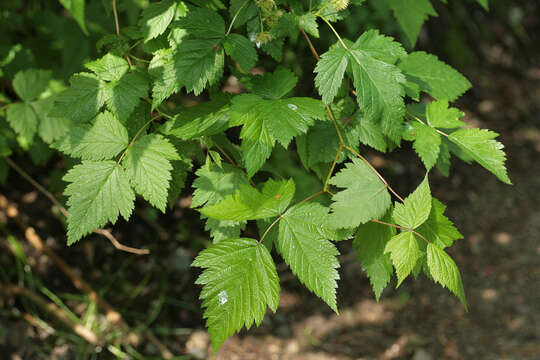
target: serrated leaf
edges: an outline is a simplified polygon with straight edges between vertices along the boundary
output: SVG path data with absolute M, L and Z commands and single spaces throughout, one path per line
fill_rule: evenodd
M 427 246 L 427 264 L 429 271 L 435 282 L 439 282 L 442 286 L 447 288 L 458 297 L 467 309 L 467 305 L 463 286 L 460 273 L 455 263 L 449 255 L 437 245 L 430 242 Z
M 181 111 L 175 115 L 174 119 L 167 121 L 164 125 L 160 127 L 160 131 L 164 134 L 171 135 L 184 139 L 190 139 L 213 135 L 220 133 L 228 128 L 230 116 L 229 111 L 229 96 L 218 96 L 211 101 L 207 102 L 202 102 L 196 105 Z
M 386 152 L 387 146 L 387 142 L 382 130 L 381 125 L 377 123 L 363 118 L 359 115 L 355 116 L 356 121 L 353 125 L 358 135 L 359 141 L 381 152 Z
M 167 199 L 171 178 L 172 180 L 171 172 L 173 168 L 170 160 L 179 160 L 180 158 L 174 146 L 167 140 L 161 136 L 156 134 L 150 134 L 137 139 L 128 149 L 122 163 L 132 185 L 137 193 L 154 206 L 164 212 L 167 204 Z
M 337 270 L 339 263 L 337 259 L 338 251 L 334 245 L 329 241 L 328 227 L 328 208 L 316 203 L 304 203 L 295 206 L 288 210 L 282 217 L 279 223 L 279 232 L 276 246 L 279 252 L 292 271 L 308 289 L 312 291 L 330 306 L 337 313 L 336 296 L 337 280 L 339 276 Z
M 445 205 L 435 198 L 433 198 L 432 201 L 431 211 L 429 216 L 425 223 L 420 226 L 417 231 L 429 240 L 443 249 L 452 245 L 455 240 L 462 239 L 463 236 L 449 219 L 444 214 L 446 207 Z
M 251 82 L 252 86 L 252 93 L 266 99 L 272 99 L 276 100 L 281 98 L 286 95 L 296 86 L 298 79 L 289 69 L 283 68 L 279 68 L 272 73 L 268 72 L 261 76 L 254 77 Z
M 71 76 L 71 87 L 67 89 L 55 97 L 55 105 L 48 116 L 57 117 L 64 117 L 77 122 L 84 122 L 94 118 L 105 103 L 109 94 L 103 89 L 104 83 L 97 76 L 89 73 L 79 73 Z
M 333 195 L 331 207 L 332 211 L 330 216 L 337 227 L 351 228 L 367 222 L 373 219 L 377 219 L 383 216 L 391 204 L 391 200 L 386 186 L 370 167 L 361 160 L 357 159 L 353 159 L 347 166 L 330 179 L 330 184 L 346 189 Z
M 52 77 L 52 72 L 49 70 L 28 69 L 23 71 L 18 72 L 13 79 L 13 88 L 19 97 L 24 101 L 31 101 L 37 99 L 47 88 Z
M 401 126 L 405 112 L 405 107 L 403 99 L 405 93 L 402 84 L 405 84 L 405 78 L 399 69 L 395 66 L 382 61 L 368 55 L 360 50 L 351 50 L 350 55 L 351 59 L 350 64 L 353 76 L 353 83 L 357 93 L 357 100 L 365 119 L 369 121 L 380 121 L 382 126 L 383 131 L 394 143 L 399 143 L 401 132 Z
M 98 115 L 92 125 L 86 124 L 73 127 L 69 132 L 55 143 L 54 147 L 60 151 L 75 158 L 80 158 L 86 160 L 98 160 L 111 159 L 117 155 L 128 146 L 129 139 L 127 130 L 114 115 L 109 112 L 103 112 Z
M 384 254 L 379 258 L 375 261 L 367 265 L 363 266 L 363 268 L 366 273 L 368 277 L 373 290 L 377 301 L 379 301 L 381 296 L 382 292 L 390 282 L 393 272 L 392 263 L 389 254 Z
M 452 101 L 456 99 L 468 90 L 471 86 L 470 82 L 462 75 L 457 71 L 445 63 L 441 61 L 434 55 L 425 53 L 426 52 L 414 52 L 402 59 L 398 66 L 406 76 L 408 80 L 418 84 L 420 86 L 420 90 L 428 93 L 438 100 L 447 100 Z
M 233 26 L 237 28 L 245 24 L 249 20 L 254 17 L 258 14 L 258 8 L 254 2 L 242 0 L 230 0 L 229 12 L 231 20 L 235 19 Z
M 443 128 L 456 128 L 466 126 L 467 124 L 460 120 L 465 114 L 458 109 L 450 107 L 447 100 L 441 100 L 437 101 L 434 101 L 429 104 L 426 109 L 426 117 L 428 122 L 432 127 Z
M 229 336 L 241 330 L 244 326 L 248 329 L 255 323 L 259 326 L 266 313 L 267 306 L 275 313 L 279 302 L 280 285 L 275 265 L 270 254 L 265 246 L 252 239 L 240 238 L 225 240 L 213 245 L 200 253 L 191 266 L 200 267 L 204 270 L 195 283 L 204 285 L 200 297 L 203 301 L 202 307 L 206 308 L 204 315 L 212 343 L 214 354 Z
M 400 43 L 395 41 L 392 37 L 381 35 L 378 30 L 374 29 L 364 32 L 350 48 L 354 50 L 360 50 L 368 54 L 374 58 L 393 65 L 398 59 L 406 56 L 407 54 Z
M 181 192 L 184 188 L 188 173 L 192 168 L 192 164 L 190 159 L 185 160 L 177 160 L 171 161 L 172 167 L 171 178 L 167 199 L 168 204 L 171 209 Z
M 399 203 L 396 203 L 392 216 L 395 221 L 400 225 L 410 229 L 415 229 L 424 223 L 430 215 L 432 199 L 427 175 L 417 189 L 405 199 L 403 204 Z
M 405 231 L 391 238 L 391 240 L 386 244 L 385 253 L 389 253 L 393 264 L 396 270 L 396 274 L 398 278 L 398 282 L 396 287 L 398 287 L 411 272 L 415 266 L 420 256 L 420 252 L 417 240 L 412 232 Z
M 83 161 L 82 163 L 73 167 L 62 179 L 69 183 L 63 194 L 70 197 L 67 202 L 69 215 L 68 222 L 68 245 L 73 244 L 81 238 L 96 229 L 102 227 L 108 222 L 115 223 L 120 213 L 128 221 L 134 206 L 135 195 L 129 184 L 128 178 L 119 164 L 113 161 Z
M 319 38 L 319 32 L 316 15 L 313 13 L 307 13 L 297 17 L 298 24 L 300 28 L 301 28 L 307 33 L 315 37 L 315 38 Z
M 250 70 L 256 63 L 258 59 L 258 55 L 253 43 L 243 36 L 238 34 L 230 34 L 226 36 L 223 45 L 226 53 L 234 59 L 239 64 L 242 70 L 246 72 Z
M 143 10 L 141 18 L 138 23 L 145 41 L 155 38 L 165 32 L 165 31 L 175 16 L 176 10 L 179 5 L 175 0 L 163 0 L 162 1 L 149 4 L 148 7 Z
M 412 124 L 415 139 L 414 142 L 413 147 L 421 159 L 428 171 L 436 164 L 439 155 L 441 142 L 441 135 L 433 128 L 418 122 L 413 122 Z
M 21 103 L 16 103 L 8 107 L 6 113 L 6 119 L 16 133 L 23 137 L 28 143 L 32 143 L 38 127 L 38 118 L 36 113 L 33 107 L 28 103 L 25 102 Z
M 438 16 L 430 1 L 431 0 L 390 0 L 389 4 L 392 9 L 397 20 L 413 46 L 415 45 L 418 35 L 423 24 L 428 18 L 430 16 Z
M 449 151 L 447 143 L 449 141 L 445 139 L 444 138 L 441 144 L 439 156 L 436 164 L 437 168 L 441 173 L 442 174 L 447 177 L 449 176 L 450 166 L 451 165 L 450 161 L 451 155 Z
M 215 11 L 205 8 L 194 8 L 192 7 L 186 16 L 179 19 L 175 24 L 188 32 L 192 37 L 202 39 L 221 39 L 225 33 L 225 24 L 221 16 Z
M 129 70 L 129 66 L 127 62 L 122 58 L 118 56 L 109 53 L 101 58 L 91 62 L 85 64 L 85 67 L 94 72 L 100 79 L 108 81 L 120 80 L 127 72 Z
M 499 135 L 496 133 L 488 130 L 487 129 L 462 129 L 450 134 L 448 139 L 460 147 L 466 154 L 495 175 L 503 182 L 511 185 L 511 181 L 507 174 L 505 164 L 506 156 L 503 150 L 504 145 L 494 139 Z
M 107 83 L 105 87 L 107 95 L 106 103 L 108 109 L 118 116 L 120 119 L 125 120 L 129 117 L 139 103 L 140 99 L 146 97 L 148 92 L 148 85 L 147 80 L 143 74 L 138 72 L 124 74 L 119 80 Z
M 275 181 L 270 178 L 265 184 L 261 192 L 250 186 L 246 185 L 242 186 L 233 194 L 226 197 L 221 201 L 215 204 L 206 206 L 200 210 L 204 215 L 221 220 L 230 220 L 237 221 L 262 219 L 277 216 L 284 212 L 294 196 L 295 189 L 295 185 L 292 180 L 286 181 Z
M 67 119 L 63 118 L 57 118 L 48 116 L 48 114 L 51 110 L 54 104 L 54 95 L 46 98 L 35 101 L 31 103 L 39 119 L 38 133 L 45 143 L 50 144 L 62 137 L 67 133 L 72 126 L 71 122 Z
M 347 52 L 342 46 L 333 48 L 321 55 L 320 59 L 317 64 L 314 71 L 317 74 L 315 78 L 315 84 L 322 99 L 325 104 L 331 104 L 337 94 L 342 82 L 348 63 Z

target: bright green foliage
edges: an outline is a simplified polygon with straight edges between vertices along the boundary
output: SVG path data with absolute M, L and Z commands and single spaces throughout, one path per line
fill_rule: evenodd
M 389 4 L 393 11 L 400 25 L 404 31 L 412 45 L 414 46 L 423 23 L 427 20 L 429 16 L 437 16 L 437 13 L 429 0 L 389 0 Z
M 410 229 L 415 229 L 426 221 L 430 213 L 432 200 L 427 175 L 422 182 L 413 193 L 406 198 L 403 204 L 399 203 L 396 203 L 392 216 L 395 221 L 400 225 Z
M 386 174 L 398 175 L 398 166 L 383 166 L 381 172 L 368 162 L 375 158 L 374 150 L 387 153 L 401 146 L 401 140 L 411 141 L 428 173 L 435 167 L 448 177 L 452 158 L 469 162 L 476 161 L 506 183 L 510 183 L 505 166 L 506 157 L 494 131 L 470 128 L 463 120 L 464 113 L 450 104 L 472 87 L 465 77 L 433 55 L 413 49 L 423 22 L 437 15 L 431 0 L 362 1 L 236 0 L 163 0 L 120 2 L 114 13 L 111 1 L 106 1 L 60 0 L 74 18 L 54 13 L 60 5 L 42 1 L 25 8 L 20 0 L 12 5 L 17 16 L 0 27 L 8 32 L 6 56 L 0 56 L 0 140 L 0 157 L 28 154 L 35 163 L 46 163 L 56 169 L 72 166 L 63 177 L 68 210 L 67 243 L 73 243 L 122 216 L 128 221 L 138 195 L 162 213 L 191 198 L 184 185 L 192 180 L 192 208 L 199 212 L 212 243 L 196 257 L 192 265 L 204 269 L 196 283 L 203 285 L 201 296 L 214 351 L 232 334 L 261 322 L 268 307 L 275 312 L 279 301 L 279 281 L 272 255 L 280 255 L 300 282 L 337 312 L 338 249 L 332 242 L 351 239 L 361 265 L 378 300 L 396 272 L 398 286 L 412 273 L 415 278 L 422 272 L 466 302 L 458 267 L 444 250 L 463 236 L 445 215 L 445 205 L 431 196 L 427 173 L 417 189 L 403 201 Z M 379 22 L 378 12 L 365 23 L 338 23 L 352 14 L 364 14 L 375 8 L 382 14 L 391 8 L 408 39 L 406 46 L 374 29 L 344 39 L 335 29 L 368 28 Z M 0 158 L 0 181 L 4 180 L 9 169 L 7 159 Z M 21 22 L 33 26 L 27 34 L 17 30 L 15 40 L 9 38 Z M 201 244 L 195 231 L 187 240 L 192 252 Z M 63 183 L 51 181 L 51 191 L 56 192 Z M 488 0 L 476 0 L 486 9 Z M 258 240 L 243 237 L 258 233 Z M 396 33 L 391 25 L 383 30 Z
M 497 133 L 483 129 L 462 129 L 450 134 L 449 138 L 452 142 L 459 146 L 465 153 L 494 174 L 504 183 L 512 184 L 507 174 L 505 165 L 506 155 L 502 150 L 504 145 L 494 139 L 499 135 Z
M 442 285 L 442 286 L 447 288 L 458 297 L 466 307 L 466 302 L 465 295 L 460 273 L 455 263 L 448 254 L 437 245 L 438 244 L 430 243 L 427 246 L 427 265 L 430 273 L 434 280 Z
M 337 227 L 349 228 L 356 227 L 373 219 L 377 219 L 383 216 L 391 204 L 391 200 L 386 185 L 381 180 L 366 163 L 358 159 L 354 159 L 351 163 L 347 163 L 347 166 L 333 177 L 330 181 L 331 184 L 346 189 L 335 194 L 332 198 L 333 202 L 331 205 L 332 212 L 330 216 Z
M 69 216 L 68 221 L 68 245 L 76 242 L 82 237 L 103 226 L 108 222 L 115 223 L 120 213 L 128 221 L 134 206 L 135 195 L 130 186 L 128 178 L 120 165 L 113 161 L 93 161 L 87 160 L 74 167 L 64 176 L 63 180 L 70 183 L 66 188 L 65 193 L 69 198 L 67 203 Z
M 292 180 L 286 181 L 275 181 L 271 179 L 264 184 L 261 192 L 251 186 L 245 185 L 241 187 L 233 194 L 226 197 L 221 201 L 215 204 L 204 207 L 201 211 L 206 216 L 222 220 L 232 220 L 237 221 L 262 219 L 279 215 L 285 210 L 290 203 L 294 195 L 295 189 L 295 185 Z
M 139 138 L 131 145 L 127 151 L 122 164 L 136 192 L 157 208 L 164 212 L 166 207 L 169 184 L 172 178 L 171 173 L 173 167 L 170 160 L 179 160 L 180 158 L 176 150 L 172 144 L 160 135 L 154 134 L 150 134 Z
M 333 225 L 328 219 L 328 209 L 321 205 L 313 203 L 295 205 L 282 216 L 279 225 L 279 232 L 276 247 L 295 275 L 312 291 L 329 305 L 337 313 L 336 296 L 337 281 L 339 276 L 336 269 L 340 266 L 337 259 L 338 251 L 334 245 L 328 240 L 337 237 Z
M 462 75 L 454 69 L 440 60 L 434 55 L 419 51 L 410 54 L 401 60 L 399 67 L 408 80 L 418 85 L 421 91 L 428 93 L 436 99 L 441 100 L 445 99 L 451 101 L 455 100 L 471 87 L 470 82 Z
M 58 150 L 73 157 L 88 160 L 96 160 L 111 159 L 116 156 L 128 146 L 129 139 L 127 130 L 114 115 L 106 111 L 98 115 L 95 119 L 92 124 L 83 124 L 72 128 L 67 134 L 54 144 Z
M 252 239 L 240 238 L 222 241 L 201 252 L 191 265 L 205 269 L 195 283 L 204 285 L 200 297 L 203 301 L 202 307 L 206 308 L 204 315 L 209 330 L 214 353 L 228 337 L 241 330 L 244 325 L 248 329 L 254 324 L 259 325 L 266 313 L 267 306 L 275 312 L 279 302 L 280 286 L 275 266 L 271 256 L 266 247 Z

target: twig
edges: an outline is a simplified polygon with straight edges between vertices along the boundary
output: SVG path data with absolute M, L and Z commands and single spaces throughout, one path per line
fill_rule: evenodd
M 25 179 L 30 183 L 40 192 L 50 200 L 53 204 L 59 208 L 62 213 L 66 218 L 70 216 L 68 212 L 62 204 L 58 201 L 54 195 L 47 190 L 27 173 L 9 158 L 4 156 L 4 159 L 8 164 L 11 167 Z M 107 238 L 117 250 L 123 251 L 139 255 L 145 255 L 151 252 L 147 249 L 140 249 L 127 246 L 120 243 L 109 230 L 103 229 L 97 229 L 92 232 L 98 234 L 99 234 Z
M 374 219 L 369 221 L 380 224 L 392 227 L 405 231 L 410 232 L 418 236 L 423 239 L 426 243 L 429 243 L 429 241 L 421 234 L 412 229 L 395 224 L 389 223 L 382 221 Z
M 58 320 L 71 329 L 71 330 L 91 344 L 98 345 L 103 343 L 93 331 L 81 324 L 78 324 L 72 321 L 65 313 L 62 309 L 53 303 L 49 303 L 41 296 L 28 289 L 14 285 L 5 285 L 0 283 L 0 293 L 6 297 L 23 296 L 27 298 L 44 310 L 53 316 Z
M 120 29 L 118 13 L 117 8 L 116 0 L 112 0 L 112 7 L 114 20 L 116 33 L 117 36 L 120 37 Z M 125 54 L 125 57 L 128 63 L 130 68 L 134 67 L 133 66 L 129 57 L 128 54 Z

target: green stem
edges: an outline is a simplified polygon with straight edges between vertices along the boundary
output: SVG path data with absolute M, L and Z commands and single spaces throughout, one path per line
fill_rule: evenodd
M 232 29 L 233 25 L 237 18 L 239 14 L 244 7 L 249 1 L 250 0 L 245 0 L 243 4 L 241 6 L 237 11 L 233 17 L 229 26 L 227 30 L 226 35 L 229 35 Z

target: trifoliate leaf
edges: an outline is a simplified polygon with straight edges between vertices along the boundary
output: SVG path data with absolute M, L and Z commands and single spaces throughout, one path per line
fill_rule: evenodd
M 52 76 L 52 72 L 48 70 L 27 69 L 23 71 L 18 72 L 13 79 L 13 88 L 19 97 L 24 101 L 31 101 L 37 99 L 47 88 Z
M 122 162 L 128 177 L 136 192 L 139 194 L 152 205 L 164 212 L 167 204 L 167 200 L 169 185 L 172 178 L 171 173 L 173 168 L 170 160 L 179 160 L 180 158 L 174 146 L 167 140 L 161 136 L 156 134 L 150 134 L 137 139 L 128 149 L 125 157 Z
M 271 256 L 265 246 L 252 239 L 240 238 L 220 241 L 200 253 L 191 266 L 203 268 L 204 270 L 195 283 L 204 285 L 200 297 L 203 301 L 202 307 L 206 308 L 204 315 L 212 343 L 213 350 L 215 353 L 225 340 L 244 326 L 248 329 L 255 323 L 258 327 L 265 315 L 267 306 L 275 313 L 279 302 L 280 285 L 275 265 Z
M 461 277 L 461 276 L 456 264 L 450 256 L 436 244 L 430 242 L 427 246 L 427 264 L 430 274 L 433 278 L 434 281 L 440 283 L 442 286 L 447 288 L 458 297 L 465 307 L 467 307 L 466 299 Z
M 395 268 L 398 279 L 397 287 L 401 284 L 404 279 L 409 275 L 415 266 L 420 256 L 420 249 L 417 240 L 412 232 L 405 231 L 393 237 L 386 245 L 384 253 L 389 253 L 393 264 Z
M 449 107 L 447 100 L 440 100 L 438 101 L 434 101 L 429 104 L 426 109 L 426 117 L 428 122 L 430 126 L 440 128 L 447 128 L 451 129 L 466 126 L 467 124 L 460 120 L 465 114 L 458 109 Z
M 462 129 L 450 134 L 448 138 L 469 156 L 495 175 L 504 183 L 511 184 L 511 181 L 508 176 L 505 165 L 506 156 L 502 149 L 504 148 L 503 144 L 495 140 L 498 135 L 497 133 L 483 129 Z
M 454 225 L 444 214 L 446 207 L 445 205 L 435 198 L 433 198 L 432 201 L 431 211 L 428 218 L 425 223 L 420 226 L 417 231 L 430 241 L 437 245 L 442 249 L 451 246 L 455 240 L 462 239 L 463 236 Z
M 128 220 L 132 212 L 134 205 L 135 195 L 130 186 L 128 178 L 120 165 L 113 161 L 84 161 L 80 164 L 75 166 L 64 176 L 63 180 L 70 183 L 64 191 L 64 195 L 69 196 L 67 203 L 69 216 L 68 221 L 68 246 L 94 230 L 103 226 L 108 222 L 115 223 L 120 213 L 124 219 Z
M 337 313 L 336 296 L 337 280 L 339 276 L 337 270 L 339 263 L 337 259 L 338 251 L 330 241 L 328 222 L 328 208 L 316 203 L 304 203 L 295 206 L 288 210 L 282 217 L 279 223 L 279 232 L 276 246 L 279 252 L 292 271 L 308 289 L 312 291 L 330 306 Z
M 405 199 L 403 204 L 397 202 L 392 215 L 396 223 L 409 229 L 415 229 L 425 222 L 430 214 L 432 199 L 427 175 L 414 192 Z
M 117 155 L 128 146 L 129 139 L 127 130 L 114 115 L 106 111 L 98 115 L 92 125 L 86 124 L 76 126 L 71 128 L 68 133 L 55 143 L 54 147 L 60 151 L 75 158 L 80 158 L 86 160 L 98 160 L 111 159 Z
M 204 215 L 221 220 L 230 220 L 237 221 L 262 219 L 277 216 L 283 213 L 292 200 L 295 190 L 295 185 L 292 180 L 286 181 L 275 181 L 270 178 L 265 184 L 261 192 L 250 186 L 246 185 L 242 186 L 233 194 L 226 197 L 221 201 L 215 204 L 206 206 L 200 210 Z
M 173 0 L 163 0 L 156 3 L 152 3 L 142 11 L 142 16 L 138 23 L 139 27 L 141 28 L 141 32 L 144 37 L 145 41 L 155 38 L 165 32 L 165 31 L 173 19 L 175 15 L 177 7 L 182 5 Z
M 164 134 L 171 135 L 184 139 L 190 139 L 213 135 L 220 133 L 228 128 L 230 115 L 228 106 L 229 100 L 229 96 L 218 96 L 211 101 L 207 102 L 202 102 L 196 105 L 181 111 L 175 115 L 174 119 L 167 121 L 164 125 L 160 127 L 160 131 Z
M 338 227 L 351 228 L 367 222 L 373 219 L 377 219 L 383 216 L 391 204 L 391 199 L 386 186 L 372 169 L 360 159 L 353 159 L 352 163 L 347 163 L 346 167 L 339 172 L 330 179 L 330 184 L 346 189 L 333 195 L 331 207 L 332 211 L 330 215 L 333 223 Z
M 409 81 L 416 83 L 420 86 L 420 90 L 428 93 L 438 100 L 445 99 L 451 101 L 455 100 L 471 87 L 470 82 L 462 75 L 457 71 L 445 63 L 441 61 L 434 55 L 423 52 L 414 52 L 403 58 L 398 66 L 406 76 Z
M 392 9 L 397 20 L 413 46 L 415 45 L 418 35 L 423 24 L 428 18 L 430 16 L 438 16 L 430 1 L 431 0 L 390 0 L 389 4 Z
M 238 34 L 231 34 L 227 35 L 223 44 L 226 53 L 234 60 L 239 64 L 242 70 L 246 72 L 250 70 L 254 66 L 258 59 L 258 55 L 253 43 L 243 36 Z
M 412 125 L 415 140 L 414 141 L 413 147 L 421 159 L 428 171 L 436 164 L 439 155 L 441 142 L 441 135 L 433 128 L 418 122 L 414 122 L 410 124 Z
M 22 102 L 24 103 L 16 103 L 8 107 L 6 113 L 6 119 L 16 133 L 23 137 L 28 143 L 32 143 L 38 127 L 38 118 L 36 113 L 34 109 L 30 103 Z
M 320 59 L 315 68 L 314 72 L 317 74 L 315 78 L 315 84 L 322 99 L 325 104 L 331 104 L 337 94 L 342 82 L 348 63 L 347 52 L 342 46 L 335 46 L 325 53 L 321 55 Z

